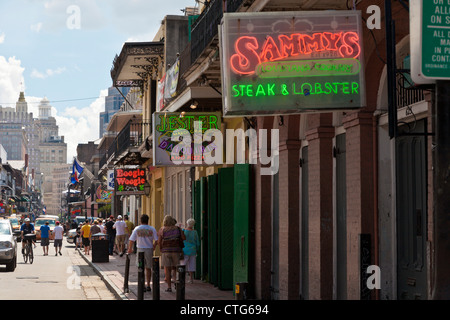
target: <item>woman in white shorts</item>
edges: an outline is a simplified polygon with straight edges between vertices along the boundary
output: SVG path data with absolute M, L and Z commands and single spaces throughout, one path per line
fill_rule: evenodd
M 189 272 L 190 276 L 190 283 L 193 283 L 193 275 L 196 269 L 196 262 L 197 250 L 199 249 L 200 245 L 199 239 L 197 231 L 193 229 L 195 224 L 195 219 L 188 219 L 186 223 L 187 228 L 183 230 L 187 240 L 184 241 L 184 246 L 183 250 L 184 256 L 184 260 L 179 261 L 186 266 L 186 272 Z

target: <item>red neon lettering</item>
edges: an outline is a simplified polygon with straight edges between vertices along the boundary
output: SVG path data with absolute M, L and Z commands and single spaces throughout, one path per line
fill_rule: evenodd
M 342 35 L 342 32 L 338 33 L 323 32 L 323 39 L 326 41 L 323 41 L 327 44 L 325 46 L 327 50 L 331 50 L 335 51 L 338 50 L 337 44 L 340 39 Z
M 286 58 L 290 56 L 296 56 L 303 52 L 301 45 L 301 35 L 299 34 L 292 34 L 290 37 L 286 35 L 279 35 L 278 37 L 280 44 L 280 51 L 282 58 Z M 289 54 L 287 50 L 291 50 L 289 52 Z
M 318 52 L 321 51 L 325 50 L 325 49 L 322 38 L 322 33 L 314 33 L 312 37 L 308 35 L 303 35 L 304 46 L 305 50 L 305 54 L 310 54 L 313 50 Z
M 359 45 L 359 37 L 357 33 L 353 32 L 347 32 L 343 35 L 342 40 L 342 44 L 339 50 L 340 55 L 344 58 L 355 58 L 355 59 L 359 56 L 361 49 Z
M 258 43 L 257 38 L 253 37 L 244 36 L 237 39 L 235 43 L 235 49 L 236 53 L 230 59 L 230 65 L 234 72 L 240 74 L 253 74 L 257 65 L 259 65 L 260 61 L 259 57 L 256 51 L 258 48 Z
M 265 62 L 268 61 L 273 61 L 281 59 L 282 57 L 278 48 L 275 42 L 272 37 L 268 36 L 262 48 L 261 54 L 260 57 L 261 61 Z
M 243 36 L 238 38 L 235 43 L 235 52 L 230 59 L 230 66 L 234 73 L 244 75 L 249 75 L 254 74 L 257 66 L 262 62 L 279 60 L 284 59 L 302 54 L 310 54 L 314 52 L 329 51 L 337 51 L 342 58 L 358 58 L 361 52 L 361 48 L 359 42 L 359 35 L 355 32 L 340 32 L 336 33 L 326 32 L 309 35 L 304 34 L 278 35 L 277 43 L 271 36 L 266 37 L 260 50 L 258 41 L 255 37 Z

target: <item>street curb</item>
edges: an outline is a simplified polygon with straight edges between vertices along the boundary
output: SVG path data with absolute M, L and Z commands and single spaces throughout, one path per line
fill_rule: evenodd
M 100 269 L 96 264 L 91 262 L 84 254 L 82 254 L 80 250 L 77 250 L 81 257 L 93 268 L 96 273 L 101 279 L 112 293 L 116 296 L 117 299 L 124 300 L 130 300 L 129 298 L 125 296 L 125 295 L 108 277 L 104 272 L 100 270 Z

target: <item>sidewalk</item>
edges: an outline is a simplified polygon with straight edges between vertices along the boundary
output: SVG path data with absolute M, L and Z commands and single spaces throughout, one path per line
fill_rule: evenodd
M 137 300 L 137 287 L 138 271 L 136 265 L 136 254 L 130 254 L 129 293 L 123 293 L 124 278 L 126 259 L 124 254 L 121 258 L 119 255 L 109 256 L 109 262 L 101 263 L 92 263 L 92 251 L 87 257 L 82 250 L 77 250 L 86 262 L 93 267 L 96 272 L 113 292 L 118 299 L 127 300 Z M 185 288 L 185 300 L 234 300 L 233 292 L 220 290 L 211 284 L 195 279 L 193 284 L 188 283 L 190 278 L 187 273 L 186 278 L 187 282 Z M 174 284 L 172 284 L 172 292 L 165 292 L 167 285 L 164 281 L 164 270 L 160 268 L 160 300 L 176 300 L 176 292 Z M 152 300 L 152 292 L 144 292 L 144 300 Z

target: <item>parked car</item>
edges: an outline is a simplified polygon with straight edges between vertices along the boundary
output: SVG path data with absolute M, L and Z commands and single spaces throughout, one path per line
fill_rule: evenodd
M 13 231 L 21 230 L 20 229 L 19 219 L 15 216 L 11 216 L 7 218 L 10 220 L 10 221 L 12 225 L 13 229 Z
M 43 215 L 45 216 L 40 216 L 36 219 L 34 224 L 36 236 L 36 239 L 39 240 L 41 239 L 40 227 L 44 225 L 47 220 L 49 222 L 49 226 L 52 233 L 50 235 L 50 240 L 54 240 L 54 236 L 53 231 L 56 226 L 56 221 L 58 221 L 58 217 L 56 216 L 47 216 Z
M 0 222 L 0 264 L 6 264 L 7 271 L 14 271 L 16 267 L 17 263 L 17 243 L 16 236 L 20 233 L 18 232 L 14 233 L 12 227 L 11 222 L 7 219 L 2 219 Z
M 76 229 L 70 229 L 67 234 L 67 237 L 66 238 L 69 243 L 73 244 L 75 241 L 76 233 Z

